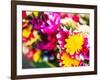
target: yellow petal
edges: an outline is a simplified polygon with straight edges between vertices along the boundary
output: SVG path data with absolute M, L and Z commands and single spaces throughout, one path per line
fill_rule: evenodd
M 41 51 L 40 50 L 36 50 L 36 51 L 33 56 L 33 60 L 36 62 L 40 62 L 41 60 Z
M 82 34 L 80 33 L 76 34 L 71 35 L 68 39 L 65 39 L 66 44 L 65 45 L 64 47 L 66 48 L 66 52 L 70 54 L 70 55 L 74 55 L 76 51 L 77 52 L 81 50 L 79 49 L 82 49 L 82 47 L 84 39 Z
M 61 57 L 61 59 L 62 61 L 63 59 L 62 64 L 64 64 L 64 68 L 65 67 L 78 66 L 79 66 L 80 62 L 80 61 L 74 58 L 71 58 L 65 51 Z
M 34 11 L 33 13 L 35 17 L 37 17 L 39 13 L 38 11 Z
M 31 32 L 32 26 L 33 25 L 29 25 L 29 26 L 26 27 L 28 28 L 23 29 L 22 33 L 23 37 L 24 37 L 28 38 Z

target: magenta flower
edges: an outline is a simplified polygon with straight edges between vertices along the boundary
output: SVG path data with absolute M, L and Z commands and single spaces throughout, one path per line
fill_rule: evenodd
M 86 60 L 89 60 L 89 49 L 90 49 L 88 45 L 89 45 L 88 40 L 88 38 L 84 38 L 84 44 L 83 44 L 81 52 Z
M 60 19 L 61 21 L 59 13 L 52 12 L 54 13 L 46 12 L 43 13 L 41 12 L 39 17 L 35 17 L 29 21 L 31 22 L 29 23 L 32 23 L 34 29 L 36 29 L 44 33 L 48 34 L 52 34 L 56 33 L 58 28 L 60 25 Z
M 38 63 L 44 61 L 42 62 L 46 61 L 51 63 L 50 66 L 52 66 L 52 64 L 58 66 L 67 67 L 78 66 L 82 66 L 89 65 L 89 61 L 90 53 L 89 54 L 90 49 L 89 40 L 88 41 L 89 33 L 89 25 L 83 24 L 81 24 L 81 18 L 82 20 L 81 14 L 74 13 L 60 12 L 46 12 L 28 11 L 23 11 L 22 14 L 22 29 L 23 37 L 22 35 L 23 47 L 23 54 L 30 60 Z M 53 63 L 53 61 L 57 61 L 57 64 Z M 88 33 L 87 31 L 88 29 Z
M 70 32 L 68 31 L 61 30 L 57 33 L 56 37 L 57 35 L 58 42 L 60 46 L 61 49 L 64 48 L 65 43 L 65 39 L 68 38 L 69 34 L 70 36 Z
M 45 37 L 41 39 L 43 40 L 36 45 L 36 46 L 38 49 L 45 50 L 54 50 L 56 47 L 57 39 L 55 35 L 48 35 Z M 44 34 L 44 36 L 45 36 L 45 35 Z
M 56 33 L 58 28 L 60 25 L 60 19 L 61 21 L 59 13 L 55 13 L 54 11 L 54 13 L 46 12 L 44 14 L 48 15 L 48 19 L 49 18 L 46 22 L 42 24 L 41 29 L 42 32 L 48 34 L 55 34 Z

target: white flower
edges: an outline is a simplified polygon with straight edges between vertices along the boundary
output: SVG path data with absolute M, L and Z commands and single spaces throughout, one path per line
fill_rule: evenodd
M 71 27 L 75 28 L 76 30 L 78 28 L 77 21 L 76 23 L 73 19 L 69 18 L 65 17 L 67 18 L 62 19 L 61 22 L 61 23 L 70 28 Z
M 88 33 L 89 34 L 90 29 L 88 25 L 81 25 L 79 24 L 78 32 Z
M 25 54 L 25 55 L 29 52 L 29 48 L 24 46 L 23 44 L 23 48 L 22 51 L 23 49 L 23 54 Z
M 33 13 L 30 11 L 26 11 L 26 15 L 31 15 Z

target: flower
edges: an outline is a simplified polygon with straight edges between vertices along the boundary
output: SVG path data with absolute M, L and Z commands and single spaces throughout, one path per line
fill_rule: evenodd
M 37 43 L 36 47 L 39 49 L 44 50 L 54 50 L 56 47 L 57 39 L 55 35 L 42 35 L 42 40 L 41 41 Z
M 57 12 L 47 12 L 29 11 L 22 11 L 22 33 L 23 51 L 23 55 L 24 55 L 30 60 L 34 62 L 32 63 L 46 62 L 46 63 L 50 62 L 50 64 L 58 66 L 67 67 L 80 66 L 84 66 L 89 65 L 89 61 L 90 53 L 89 55 L 90 48 L 88 40 L 89 42 L 89 16 L 86 17 L 86 18 L 80 14 L 73 13 Z M 82 21 L 82 20 L 86 22 L 85 23 L 83 22 Z
M 30 60 L 35 62 L 41 62 L 42 61 L 42 58 L 41 58 L 41 50 L 38 49 L 28 49 L 28 51 L 25 50 L 23 52 L 25 52 L 24 55 Z M 28 52 L 26 53 L 26 52 Z M 26 52 L 25 52 L 26 51 Z
M 56 36 L 58 40 L 59 45 L 61 49 L 64 48 L 65 43 L 65 39 L 68 38 L 69 34 L 70 36 L 70 32 L 68 30 L 66 31 L 65 31 L 61 29 L 60 29 L 57 34 Z
M 69 18 L 75 21 L 75 22 L 79 22 L 80 16 L 81 15 L 77 14 L 65 13 L 61 12 L 60 14 L 61 18 L 65 19 L 63 18 Z
M 85 60 L 89 60 L 89 52 L 90 46 L 89 48 L 88 38 L 86 36 L 84 39 L 84 45 L 83 43 L 82 48 L 80 52 L 81 54 L 82 52 L 82 56 L 83 55 Z
M 50 43 L 51 42 L 44 43 L 46 42 L 39 42 L 41 43 L 37 43 L 36 47 L 39 49 L 44 50 L 54 50 L 56 48 L 56 44 Z
M 50 34 L 55 34 L 56 33 L 58 28 L 60 25 L 60 18 L 59 13 L 55 12 L 51 13 L 49 12 L 45 12 L 45 16 L 46 14 L 48 16 L 48 20 L 43 24 L 41 26 L 41 30 L 43 33 Z
M 78 29 L 78 25 L 75 21 L 70 18 L 65 18 L 61 20 L 61 21 L 63 25 L 64 26 L 68 29 L 71 29 L 72 31 L 76 29 Z
M 63 26 L 65 26 L 69 31 L 69 29 L 73 31 L 78 29 L 79 28 L 78 24 L 79 24 L 80 15 L 76 14 L 72 14 L 68 13 L 64 14 L 66 13 L 61 13 L 61 18 L 62 16 L 61 22 Z
M 54 12 L 50 13 L 51 12 L 43 12 L 45 13 L 41 12 L 37 14 L 39 14 L 39 16 L 37 17 L 32 18 L 29 22 L 32 23 L 34 29 L 35 29 L 42 32 L 42 33 L 51 34 L 55 34 L 53 33 L 57 32 L 57 28 L 59 27 L 60 23 L 60 17 L 58 13 Z M 37 12 L 33 13 L 36 14 L 36 13 Z
M 90 29 L 88 25 L 80 25 L 79 23 L 79 28 L 77 29 L 79 33 L 80 32 L 81 32 L 85 34 L 89 34 L 90 30 L 89 32 Z
M 29 29 L 25 29 L 25 32 L 23 28 L 23 43 L 25 46 L 29 46 L 32 45 L 32 44 L 37 42 L 41 40 L 41 38 L 37 30 L 30 30 L 30 28 L 28 26 Z
M 33 49 L 29 49 L 29 47 L 27 52 L 24 48 L 23 53 L 26 57 L 27 58 L 31 61 L 33 60 L 33 55 L 35 52 L 35 50 Z
M 82 49 L 82 46 L 84 42 L 84 38 L 81 33 L 77 33 L 79 34 L 72 34 L 72 35 L 67 38 L 69 39 L 65 39 L 66 43 L 64 47 L 66 48 L 66 52 L 70 54 L 71 55 L 73 55 L 78 52 Z
M 39 13 L 38 11 L 34 11 L 32 12 L 35 17 L 38 17 Z
M 22 17 L 23 19 L 26 18 L 27 14 L 26 15 L 26 11 L 22 11 Z
M 59 62 L 60 66 L 66 67 L 79 66 L 81 62 L 82 61 L 77 60 L 76 58 L 72 58 L 69 54 L 66 53 L 66 51 L 61 51 L 63 52 L 59 53 L 60 57 Z
M 29 26 L 28 26 L 22 30 L 22 35 L 24 38 L 28 38 L 29 37 L 31 33 L 32 27 L 30 24 Z
M 36 49 L 34 54 L 33 55 L 33 61 L 36 62 L 41 62 L 42 61 L 41 54 L 41 50 L 37 49 Z

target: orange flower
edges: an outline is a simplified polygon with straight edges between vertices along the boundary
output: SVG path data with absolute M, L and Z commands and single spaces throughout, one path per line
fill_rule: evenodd
M 65 52 L 61 53 L 60 59 L 60 63 L 65 67 L 66 67 L 79 66 L 81 61 L 80 61 L 75 58 L 73 58 L 68 54 L 64 51 Z

